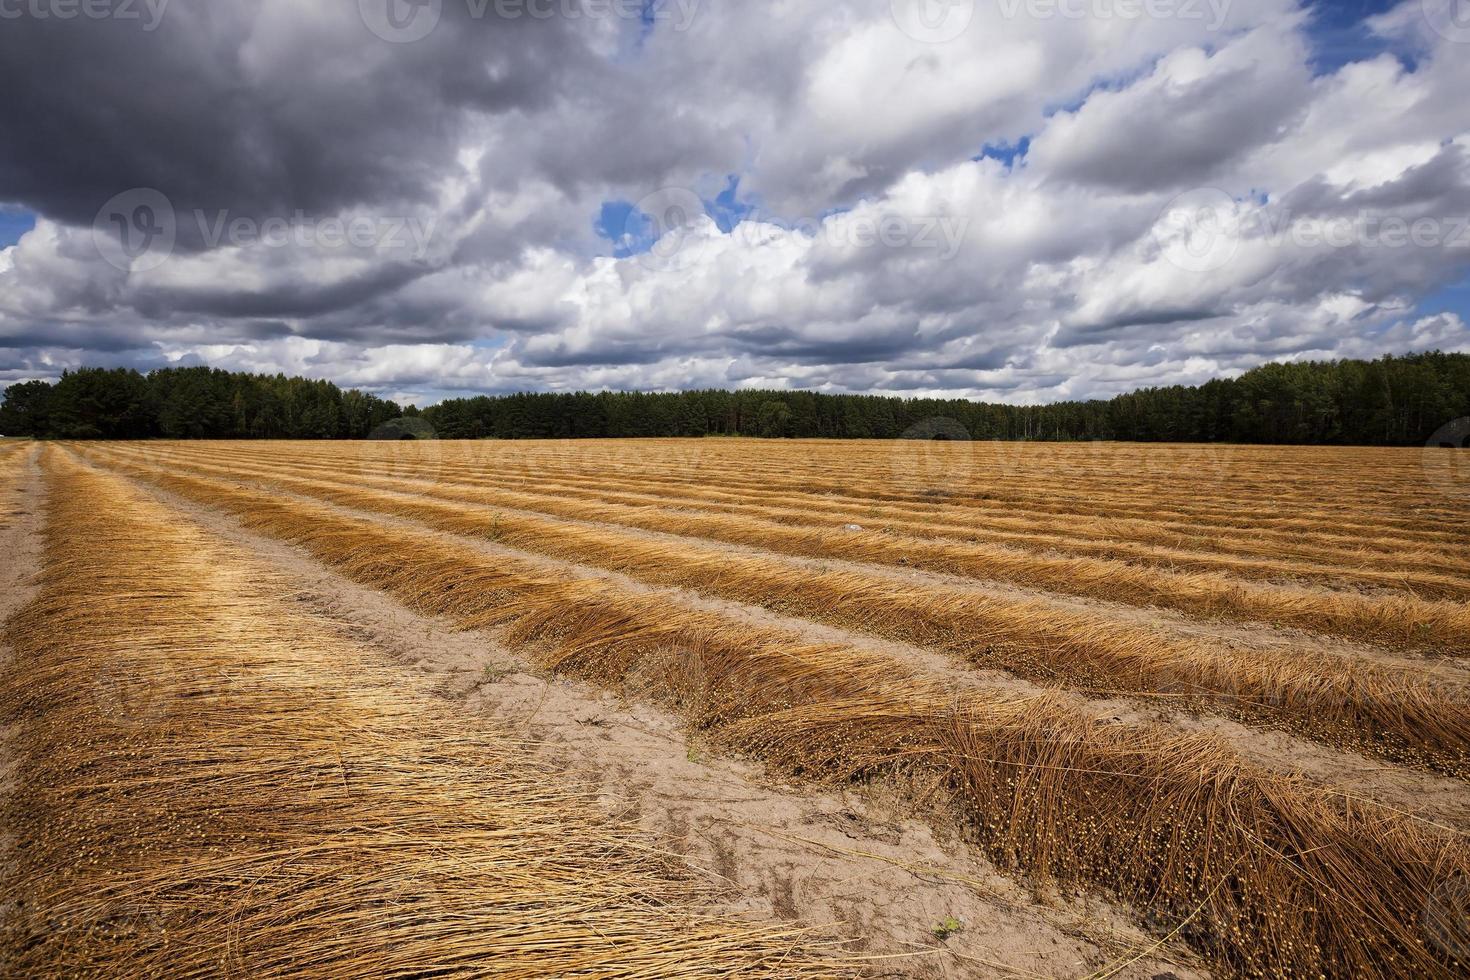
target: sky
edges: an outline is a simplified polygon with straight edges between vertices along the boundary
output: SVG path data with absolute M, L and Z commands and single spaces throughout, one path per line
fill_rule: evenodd
M 1263 363 L 1470 347 L 1470 0 L 740 0 L 0 0 L 0 386 L 84 366 L 210 366 L 321 377 L 421 406 L 454 395 L 532 390 L 784 388 L 1041 403 L 1236 374 Z

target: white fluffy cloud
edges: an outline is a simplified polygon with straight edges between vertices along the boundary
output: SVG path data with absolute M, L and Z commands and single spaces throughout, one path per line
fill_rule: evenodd
M 1024 402 L 1108 394 L 1142 384 L 1192 382 L 1280 357 L 1366 356 L 1415 348 L 1470 349 L 1462 318 L 1422 302 L 1470 272 L 1470 61 L 1463 45 L 1431 29 L 1416 0 L 1371 22 L 1386 51 L 1323 73 L 1313 69 L 1312 14 L 1287 0 L 1139 5 L 1175 16 L 1126 18 L 1126 3 L 980 3 L 964 32 L 939 44 L 904 33 L 888 0 L 761 7 L 708 0 L 680 8 L 688 21 L 580 18 L 537 24 L 456 23 L 415 44 L 384 44 L 331 5 L 255 0 L 251 16 L 182 5 L 159 33 L 175 47 L 160 72 L 234 101 L 167 106 L 182 142 L 209 146 L 223 114 L 235 120 L 215 170 L 202 150 L 162 162 L 133 146 L 125 163 L 88 159 L 50 177 L 64 150 L 106 140 L 84 99 L 52 101 L 72 129 L 38 128 L 40 149 L 0 148 L 0 199 L 38 212 L 37 226 L 0 254 L 0 379 L 45 376 L 82 363 L 194 363 L 315 375 L 421 401 L 449 392 L 592 387 L 783 386 L 968 395 Z M 119 263 L 87 222 L 108 197 L 140 185 L 158 188 L 174 206 L 173 252 Z M 630 254 L 594 231 L 604 202 L 649 200 L 665 237 L 647 254 Z M 96 52 L 81 23 L 70 34 L 49 25 L 30 40 L 65 64 Z M 742 205 L 703 208 L 735 176 Z M 152 99 L 129 91 L 124 111 L 148 112 Z

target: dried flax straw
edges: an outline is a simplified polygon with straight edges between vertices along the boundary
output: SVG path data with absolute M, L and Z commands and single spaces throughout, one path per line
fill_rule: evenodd
M 691 874 L 625 829 L 606 824 L 591 801 L 527 760 L 507 737 L 459 728 L 408 680 L 291 606 L 284 584 L 260 565 L 117 481 L 65 462 L 51 449 L 46 461 L 52 498 L 42 587 L 36 601 L 6 624 L 15 655 L 0 673 L 0 716 L 13 727 L 16 775 L 3 819 L 20 844 L 0 883 L 5 902 L 0 967 L 2 976 L 499 977 L 815 977 L 841 974 L 803 935 L 713 916 Z

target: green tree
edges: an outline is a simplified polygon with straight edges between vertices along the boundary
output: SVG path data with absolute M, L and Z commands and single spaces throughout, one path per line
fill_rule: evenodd
M 770 400 L 765 402 L 760 406 L 757 417 L 757 433 L 764 438 L 779 438 L 787 436 L 791 430 L 792 412 L 783 401 Z
M 44 381 L 35 380 L 11 385 L 4 390 L 4 402 L 0 406 L 0 435 L 15 437 L 43 437 L 49 434 L 53 385 Z

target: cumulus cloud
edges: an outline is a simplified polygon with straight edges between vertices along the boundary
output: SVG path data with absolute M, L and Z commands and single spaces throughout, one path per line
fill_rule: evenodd
M 1023 402 L 1106 395 L 1142 384 L 1193 382 L 1275 358 L 1361 356 L 1429 347 L 1470 349 L 1461 311 L 1433 309 L 1431 297 L 1470 274 L 1470 57 L 1411 1 L 1364 24 L 1381 42 L 1375 54 L 1322 73 L 1313 68 L 1313 15 L 1290 0 L 1138 5 L 1172 15 L 1127 17 L 1125 4 L 982 2 L 954 36 L 924 36 L 890 0 L 753 6 L 720 0 L 536 8 L 447 0 L 425 37 L 385 39 L 371 11 L 399 0 L 245 0 L 231 5 L 171 0 L 153 28 L 120 18 L 19 17 L 0 24 L 0 203 L 37 214 L 36 226 L 0 252 L 0 380 L 52 376 L 75 365 L 195 363 L 316 375 L 423 402 L 448 393 L 532 389 L 768 386 L 988 397 Z M 630 214 L 627 229 L 598 227 L 602 214 Z

